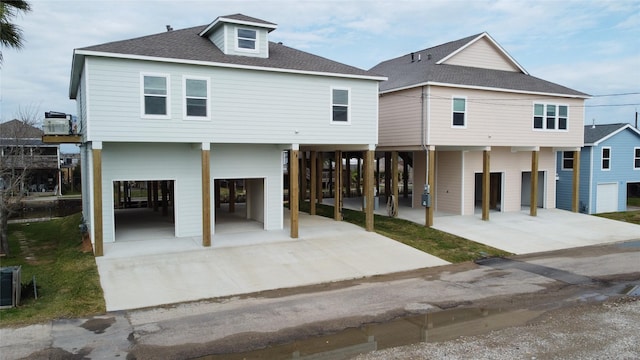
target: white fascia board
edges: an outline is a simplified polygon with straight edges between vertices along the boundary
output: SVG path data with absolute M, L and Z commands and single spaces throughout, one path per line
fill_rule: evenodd
M 478 41 L 483 38 L 487 38 L 504 56 L 508 58 L 510 62 L 514 65 L 522 72 L 527 75 L 529 74 L 513 57 L 511 57 L 509 53 L 496 42 L 488 33 L 484 32 L 477 37 L 455 51 L 445 57 L 435 64 L 442 64 L 446 62 L 446 61 Z
M 455 84 L 435 82 L 427 81 L 429 82 L 425 82 L 416 84 L 394 89 L 384 91 L 379 94 L 384 94 L 429 85 L 446 87 L 468 89 L 491 91 L 510 93 L 514 93 L 534 95 L 551 96 L 558 97 L 573 98 L 590 99 L 591 96 L 578 95 L 555 93 L 536 92 L 534 91 L 518 90 L 503 88 L 497 88 L 480 86 L 468 85 Z
M 358 79 L 382 81 L 388 80 L 388 77 L 378 76 L 373 76 L 333 73 L 327 72 L 311 71 L 290 69 L 282 68 L 264 67 L 236 64 L 214 62 L 195 60 L 164 58 L 140 55 L 123 54 L 103 52 L 88 51 L 78 50 L 76 54 L 87 56 L 103 57 L 125 59 L 151 61 L 170 63 L 194 65 L 211 66 L 225 68 L 230 68 L 261 71 L 310 75 Z
M 621 132 L 627 129 L 629 129 L 635 132 L 639 135 L 640 135 L 640 131 L 633 127 L 629 124 L 626 124 L 620 128 L 615 131 L 614 131 L 609 134 L 598 140 L 591 145 L 596 146 L 597 146 L 601 144 L 603 142 Z
M 75 101 L 77 94 L 77 88 L 81 73 L 84 66 L 84 56 L 80 55 L 77 50 L 75 50 L 72 58 L 72 62 L 70 78 L 69 89 L 69 98 Z
M 208 34 L 217 25 L 221 23 L 231 23 L 256 27 L 267 28 L 270 32 L 276 29 L 277 25 L 266 24 L 232 19 L 221 17 L 223 18 L 218 18 L 206 27 L 198 36 L 204 36 Z

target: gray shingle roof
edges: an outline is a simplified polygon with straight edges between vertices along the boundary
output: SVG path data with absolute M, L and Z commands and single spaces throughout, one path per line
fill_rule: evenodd
M 415 52 L 413 63 L 409 54 L 382 62 L 369 70 L 389 78 L 380 84 L 380 91 L 386 91 L 413 86 L 430 82 L 434 82 L 461 85 L 505 89 L 528 92 L 562 94 L 587 97 L 587 94 L 520 72 L 504 71 L 436 63 L 483 34 L 477 34 L 468 37 Z M 419 53 L 422 60 L 417 61 Z
M 243 14 L 237 13 L 238 14 L 234 14 L 225 16 L 221 16 L 218 18 L 222 18 L 235 20 L 249 22 L 257 23 L 267 25 L 275 25 L 277 24 L 273 23 L 260 19 L 248 16 Z
M 243 56 L 226 55 L 208 39 L 198 35 L 207 26 L 200 26 L 190 28 L 165 32 L 137 38 L 81 48 L 76 50 L 152 57 L 228 64 L 303 71 L 372 77 L 378 76 L 377 74 L 315 55 L 288 47 L 278 43 L 269 42 L 269 58 L 263 58 Z
M 614 124 L 590 125 L 584 126 L 584 141 L 585 145 L 593 144 L 613 133 L 624 127 L 630 125 L 626 123 L 618 123 Z

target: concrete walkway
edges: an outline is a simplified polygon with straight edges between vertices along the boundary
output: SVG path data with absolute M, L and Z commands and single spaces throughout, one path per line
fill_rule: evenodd
M 200 247 L 200 238 L 153 239 L 105 244 L 105 256 L 96 258 L 108 311 L 139 308 L 218 297 L 222 297 L 276 289 L 302 286 L 378 275 L 448 264 L 448 262 L 372 232 L 367 232 L 357 226 L 344 222 L 336 222 L 331 219 L 300 213 L 300 238 L 296 240 L 289 237 L 287 220 L 283 231 L 257 231 L 239 234 L 232 233 L 213 236 L 211 249 Z
M 596 216 L 556 209 L 538 209 L 536 218 L 529 215 L 529 209 L 518 212 L 507 212 L 491 211 L 489 221 L 482 221 L 480 214 L 464 216 L 435 213 L 433 228 L 515 254 L 524 254 L 548 251 L 640 239 L 640 225 L 632 224 L 603 218 Z M 409 208 L 409 199 L 401 198 L 398 217 L 424 226 L 425 220 L 425 208 Z M 346 198 L 343 203 L 343 207 L 359 211 L 362 209 L 362 198 Z M 375 214 L 387 216 L 386 205 L 381 203 Z M 327 203 L 332 203 L 332 199 L 327 199 Z

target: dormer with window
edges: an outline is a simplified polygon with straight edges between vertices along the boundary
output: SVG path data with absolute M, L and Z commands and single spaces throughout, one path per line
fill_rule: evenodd
M 212 42 L 226 55 L 248 56 L 265 58 L 269 58 L 268 33 L 276 29 L 277 25 L 266 21 L 240 14 L 233 15 L 219 17 L 202 31 L 199 35 L 203 37 L 207 37 Z

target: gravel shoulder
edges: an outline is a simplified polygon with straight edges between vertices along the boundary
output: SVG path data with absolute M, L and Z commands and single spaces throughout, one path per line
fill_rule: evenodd
M 463 337 L 443 342 L 423 343 L 382 350 L 360 355 L 353 359 L 359 360 L 398 359 L 566 359 L 640 359 L 640 297 L 621 297 L 603 302 L 589 302 L 561 308 L 547 312 L 528 324 L 494 331 L 482 335 Z

